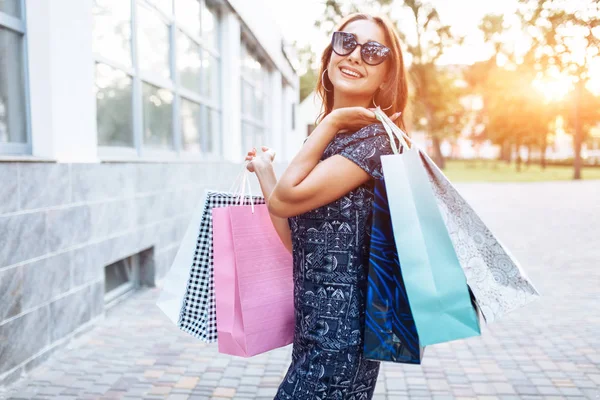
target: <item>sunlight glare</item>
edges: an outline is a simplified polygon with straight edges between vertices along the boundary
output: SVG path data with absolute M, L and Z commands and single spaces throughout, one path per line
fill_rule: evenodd
M 570 90 L 572 85 L 571 81 L 567 78 L 561 77 L 563 78 L 550 78 L 536 79 L 533 83 L 534 88 L 541 92 L 548 101 L 560 101 L 567 95 Z

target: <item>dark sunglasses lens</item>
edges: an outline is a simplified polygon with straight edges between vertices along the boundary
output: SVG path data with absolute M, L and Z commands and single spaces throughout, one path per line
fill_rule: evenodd
M 372 43 L 366 43 L 362 48 L 362 52 L 361 52 L 363 60 L 368 64 L 372 65 L 376 65 L 382 63 L 388 55 L 389 51 L 386 47 Z
M 344 55 L 350 54 L 356 47 L 357 43 L 353 36 L 345 33 L 336 32 L 333 36 L 332 45 L 334 51 L 339 54 Z

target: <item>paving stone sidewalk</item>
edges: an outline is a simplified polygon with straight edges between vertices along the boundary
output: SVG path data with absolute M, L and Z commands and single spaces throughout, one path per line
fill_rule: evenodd
M 493 230 L 519 260 L 543 295 L 541 300 L 492 325 L 483 327 L 483 336 L 426 348 L 422 367 L 383 363 L 376 389 L 375 400 L 418 399 L 600 399 L 600 181 L 527 184 L 460 184 L 459 189 Z M 289 363 L 291 346 L 248 359 L 219 355 L 215 346 L 203 344 L 174 327 L 154 304 L 160 291 L 158 287 L 143 290 L 108 312 L 95 328 L 72 341 L 67 347 L 57 352 L 27 377 L 0 391 L 0 399 L 272 399 Z

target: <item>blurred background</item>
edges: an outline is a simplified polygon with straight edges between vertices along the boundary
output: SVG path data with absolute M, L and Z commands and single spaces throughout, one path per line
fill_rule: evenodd
M 231 381 L 246 364 L 232 360 L 234 372 L 224 369 L 228 362 L 166 323 L 153 304 L 160 283 L 170 267 L 193 212 L 206 189 L 228 189 L 244 168 L 241 162 L 247 149 L 265 144 L 277 150 L 276 169 L 280 174 L 313 129 L 322 104 L 314 93 L 320 57 L 338 20 L 356 11 L 388 15 L 401 34 L 410 81 L 410 100 L 405 115 L 409 132 L 509 244 L 548 296 L 535 315 L 546 320 L 533 319 L 524 337 L 516 329 L 531 313 L 499 326 L 488 338 L 457 345 L 456 352 L 435 351 L 424 373 L 412 371 L 401 389 L 396 369 L 378 384 L 380 397 L 395 389 L 401 395 L 449 387 L 456 397 L 492 394 L 570 394 L 595 396 L 600 385 L 597 317 L 590 317 L 590 300 L 598 301 L 600 133 L 600 3 L 596 0 L 111 0 L 0 0 L 0 387 L 29 373 L 86 331 L 83 350 L 74 351 L 16 391 L 25 399 L 73 393 L 74 398 L 95 398 L 139 384 L 133 398 L 165 394 L 167 382 L 202 394 L 197 398 L 241 398 L 238 385 L 259 389 L 267 399 L 285 371 L 288 352 L 250 361 L 247 371 L 264 370 L 260 377 Z M 139 292 L 145 295 L 121 308 L 115 306 Z M 481 354 L 495 355 L 481 365 Z M 81 383 L 80 373 L 94 378 Z M 202 375 L 200 383 L 188 379 Z M 481 386 L 485 380 L 499 385 Z
M 342 1 L 307 2 L 293 10 L 283 2 L 273 2 L 284 33 L 298 31 L 291 37 L 298 52 L 300 83 L 300 121 L 309 120 L 321 106 L 312 93 L 317 78 L 318 60 L 336 23 L 347 13 L 360 11 L 386 14 L 394 21 L 404 41 L 405 58 L 409 69 L 411 99 L 405 116 L 414 139 L 425 146 L 441 167 L 449 160 L 447 174 L 456 180 L 510 180 L 581 179 L 583 167 L 600 164 L 600 62 L 598 48 L 600 37 L 598 1 L 562 1 L 512 0 L 499 2 L 467 0 L 430 2 L 380 0 L 346 2 Z M 313 31 L 309 33 L 299 15 L 317 15 Z M 588 178 L 599 178 L 598 169 L 589 169 Z

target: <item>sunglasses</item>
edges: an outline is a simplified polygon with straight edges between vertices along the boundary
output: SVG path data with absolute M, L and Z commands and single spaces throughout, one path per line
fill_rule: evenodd
M 341 56 L 346 56 L 353 52 L 357 46 L 361 45 L 361 57 L 364 62 L 369 65 L 377 65 L 382 63 L 390 55 L 391 51 L 389 48 L 375 41 L 370 41 L 360 45 L 352 33 L 337 31 L 333 33 L 332 40 L 332 48 L 335 53 Z

